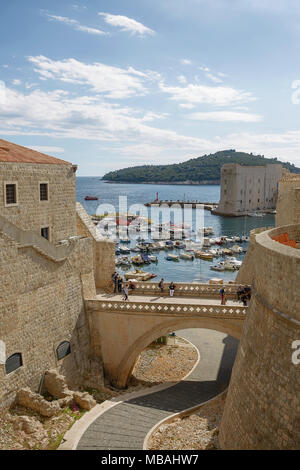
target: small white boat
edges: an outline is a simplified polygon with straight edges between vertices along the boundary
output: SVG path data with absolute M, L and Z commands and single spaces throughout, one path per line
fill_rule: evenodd
M 116 266 L 130 266 L 131 264 L 130 260 L 126 257 L 121 257 L 117 259 L 116 260 Z
M 237 267 L 240 267 L 242 265 L 242 261 L 238 260 L 235 257 L 229 256 L 227 258 L 226 256 L 225 263 L 227 262 L 232 264 Z
M 192 260 L 190 261 L 194 260 L 194 255 L 190 253 L 185 253 L 187 252 L 180 254 L 180 258 L 183 259 L 188 260 Z
M 243 250 L 240 246 L 236 245 L 233 245 L 231 249 L 233 253 L 234 253 L 238 254 L 243 252 Z
M 158 263 L 156 262 L 158 262 L 158 258 L 156 256 L 152 255 L 148 255 L 148 259 L 152 262 Z
M 218 265 L 214 265 L 210 266 L 210 269 L 216 271 L 225 271 L 225 266 L 221 264 L 216 264 Z
M 264 214 L 256 212 L 254 212 L 246 214 L 250 217 L 263 217 L 264 215 Z
M 172 254 L 168 254 L 166 257 L 166 260 L 171 261 L 179 261 L 179 256 L 177 255 Z
M 119 249 L 120 253 L 124 254 L 128 254 L 130 253 L 130 249 L 127 247 L 120 246 Z

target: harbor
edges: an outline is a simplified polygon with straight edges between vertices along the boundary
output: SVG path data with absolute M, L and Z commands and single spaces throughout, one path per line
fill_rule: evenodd
M 208 205 L 213 201 L 219 201 L 220 187 L 215 185 L 195 186 L 189 185 L 184 187 L 168 185 L 146 185 L 120 184 L 108 185 L 96 178 L 81 177 L 77 179 L 77 199 L 85 208 L 90 215 L 96 214 L 99 203 L 115 207 L 118 214 L 118 195 L 127 196 L 129 213 L 130 206 L 139 203 L 145 207 L 145 213 L 157 221 L 156 213 L 160 212 L 162 220 L 169 223 L 169 230 L 166 234 L 166 238 L 153 239 L 154 225 L 148 225 L 147 231 L 138 232 L 135 238 L 130 238 L 128 243 L 121 243 L 120 239 L 115 237 L 116 251 L 121 248 L 120 254 L 116 254 L 117 260 L 125 255 L 129 260 L 119 264 L 116 268 L 125 281 L 125 275 L 137 270 L 147 273 L 148 282 L 154 282 L 164 278 L 166 282 L 194 282 L 209 282 L 211 278 L 222 279 L 226 282 L 234 281 L 239 270 L 225 270 L 221 267 L 210 269 L 225 261 L 226 256 L 235 257 L 238 262 L 243 261 L 248 245 L 248 241 L 229 241 L 225 246 L 214 243 L 209 246 L 193 246 L 197 238 L 194 232 L 186 233 L 186 238 L 176 239 L 172 233 L 172 224 L 177 225 L 176 220 L 181 217 L 183 210 L 179 208 L 171 208 L 164 206 L 158 207 L 144 206 L 147 202 L 154 199 L 153 194 L 159 193 L 160 201 L 202 201 Z M 203 234 L 205 238 L 216 239 L 224 236 L 231 240 L 235 237 L 248 237 L 252 229 L 259 227 L 272 226 L 275 222 L 274 214 L 268 214 L 261 217 L 224 217 L 215 215 L 208 211 L 204 212 L 204 227 L 212 227 L 214 234 Z M 138 244 L 159 243 L 166 246 L 156 250 L 149 246 L 151 253 L 148 252 L 150 263 L 143 263 L 137 257 L 138 265 L 132 262 L 132 257 L 147 254 L 144 250 L 140 251 Z M 198 257 L 198 253 L 192 253 L 189 249 L 196 251 L 216 250 L 218 254 L 225 249 L 225 255 L 215 255 L 209 260 Z M 243 251 L 239 253 L 226 254 L 226 249 L 231 250 L 237 244 Z M 85 201 L 84 199 L 87 194 L 98 196 L 99 201 Z M 172 247 L 172 244 L 181 244 L 181 247 Z M 158 260 L 154 262 L 149 257 L 153 257 Z M 188 250 L 184 245 L 189 242 Z M 192 209 L 193 214 L 197 209 Z

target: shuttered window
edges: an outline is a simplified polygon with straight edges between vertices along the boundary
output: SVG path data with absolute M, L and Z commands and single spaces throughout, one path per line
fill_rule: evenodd
M 71 349 L 70 344 L 68 341 L 64 341 L 58 346 L 57 351 L 57 356 L 58 360 L 59 360 L 65 357 L 70 354 L 71 354 Z
M 6 374 L 8 374 L 19 368 L 23 365 L 21 353 L 15 353 L 6 360 L 5 366 L 5 370 Z
M 8 205 L 17 203 L 17 193 L 16 184 L 6 184 L 6 204 Z
M 41 183 L 40 186 L 40 201 L 48 201 L 48 184 L 46 183 Z

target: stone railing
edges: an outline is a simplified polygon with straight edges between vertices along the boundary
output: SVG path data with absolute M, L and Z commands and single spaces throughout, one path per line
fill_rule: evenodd
M 248 307 L 242 306 L 231 306 L 211 304 L 211 305 L 179 304 L 174 304 L 142 302 L 109 301 L 97 300 L 87 300 L 86 303 L 87 310 L 94 311 L 105 312 L 109 311 L 127 314 L 153 314 L 178 316 L 187 315 L 214 316 L 232 318 L 245 318 Z
M 222 287 L 225 289 L 226 294 L 228 298 L 236 298 L 237 290 L 240 284 L 223 284 L 193 283 L 179 283 L 175 282 L 176 289 L 175 290 L 174 296 L 191 297 L 205 297 L 205 296 L 210 298 L 219 297 L 219 292 Z M 162 294 L 160 290 L 158 283 L 135 282 L 135 288 L 134 293 L 140 295 L 165 295 L 168 293 L 168 289 L 169 283 L 165 283 L 164 287 L 164 291 Z
M 19 248 L 26 248 L 31 247 L 37 251 L 37 252 L 53 261 L 58 262 L 64 261 L 70 254 L 73 249 L 74 245 L 74 241 L 69 241 L 69 243 L 65 245 L 53 245 L 47 240 L 41 236 L 32 231 L 26 231 L 18 227 L 12 223 L 2 216 L 0 216 L 0 233 L 2 233 L 9 238 L 16 242 L 19 246 Z

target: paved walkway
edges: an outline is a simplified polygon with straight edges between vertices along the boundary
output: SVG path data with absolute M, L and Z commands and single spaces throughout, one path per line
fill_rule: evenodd
M 189 329 L 177 333 L 189 340 L 199 349 L 201 358 L 197 366 L 189 377 L 170 388 L 126 401 L 111 408 L 93 422 L 85 432 L 78 443 L 77 449 L 82 450 L 136 450 L 143 449 L 144 439 L 153 426 L 163 419 L 173 414 L 202 403 L 212 398 L 225 389 L 229 382 L 232 368 L 238 345 L 238 341 L 222 333 L 210 330 L 198 329 Z
M 186 297 L 177 297 L 149 295 L 136 295 L 130 294 L 127 302 L 144 302 L 174 304 L 183 304 L 210 305 L 221 305 L 220 299 L 215 297 L 213 298 Z M 122 301 L 123 295 L 117 294 L 98 293 L 97 299 L 101 300 L 105 300 Z M 237 300 L 227 300 L 226 303 L 227 306 L 243 306 L 242 302 L 238 302 Z

